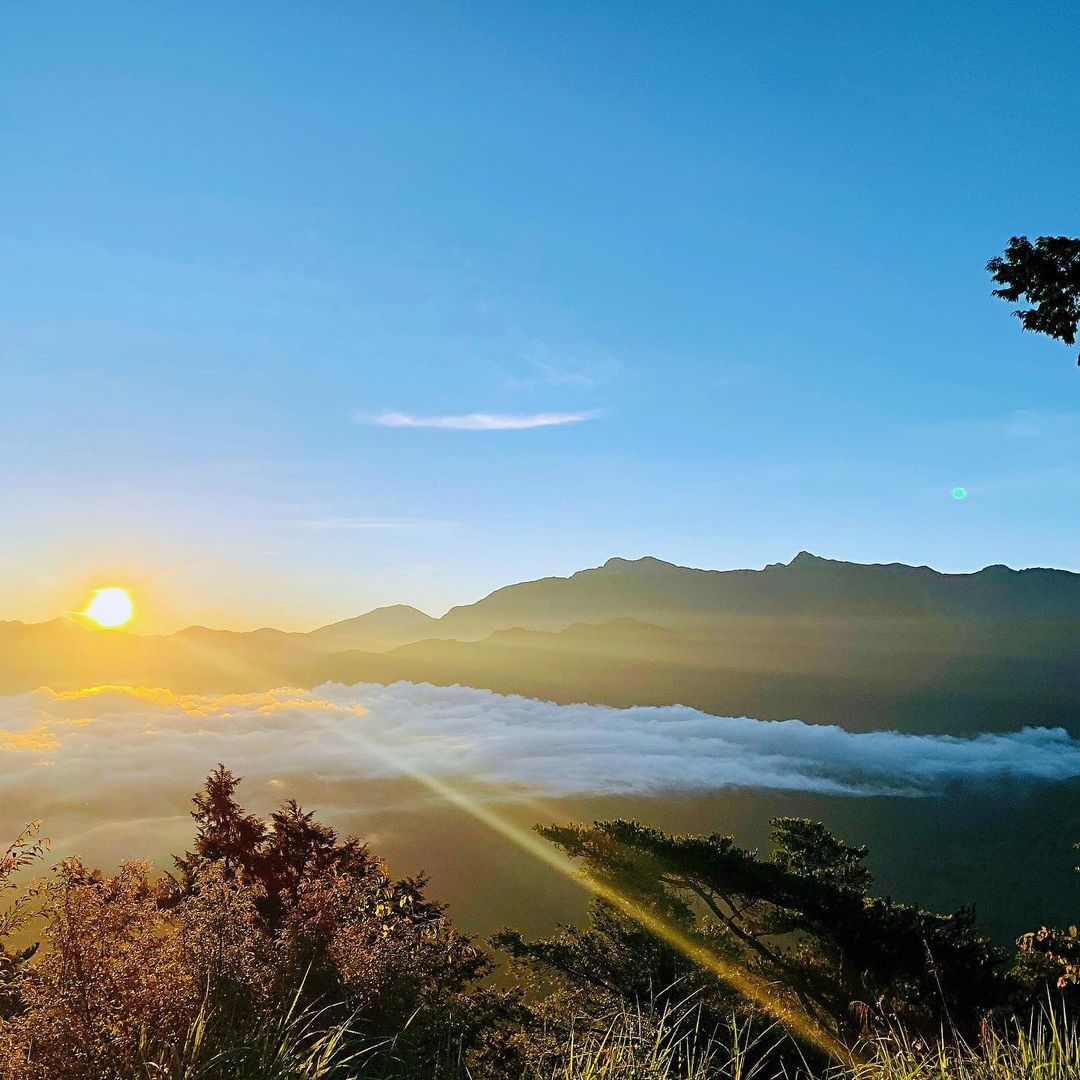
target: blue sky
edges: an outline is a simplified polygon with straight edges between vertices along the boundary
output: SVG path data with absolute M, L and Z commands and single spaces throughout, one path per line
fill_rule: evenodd
M 508 582 L 644 554 L 707 567 L 760 566 L 807 548 L 825 556 L 968 569 L 995 562 L 1080 568 L 1080 372 L 1069 349 L 1022 333 L 990 291 L 983 265 L 1015 233 L 1072 233 L 1080 230 L 1080 96 L 1075 77 L 1080 21 L 1068 5 L 1017 4 L 150 4 L 18 5 L 7 10 L 0 54 L 0 259 L 0 410 L 0 618 L 49 618 L 104 581 L 132 582 L 142 598 L 144 630 L 200 622 L 304 628 L 396 600 L 437 612 Z M 568 421 L 523 428 L 538 415 Z

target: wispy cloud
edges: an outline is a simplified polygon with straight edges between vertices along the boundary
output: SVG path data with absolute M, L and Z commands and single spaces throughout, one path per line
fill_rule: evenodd
M 528 361 L 535 374 L 535 378 L 547 385 L 559 387 L 591 388 L 596 386 L 599 382 L 604 381 L 604 376 L 593 370 L 574 370 L 561 367 L 555 364 L 538 359 L 532 359 Z
M 277 527 L 322 531 L 339 530 L 366 530 L 411 529 L 455 526 L 454 522 L 409 518 L 328 517 L 319 518 L 303 518 L 276 520 L 267 523 Z
M 597 418 L 601 413 L 596 410 L 573 412 L 550 412 L 523 414 L 497 413 L 475 413 L 444 415 L 420 415 L 397 411 L 385 411 L 375 414 L 357 414 L 353 419 L 358 423 L 391 428 L 427 428 L 470 431 L 498 431 L 521 430 L 544 427 L 569 425 Z
M 535 347 L 528 353 L 521 356 L 519 363 L 496 363 L 491 365 L 506 385 L 515 389 L 532 390 L 544 387 L 566 388 L 572 390 L 589 390 L 606 384 L 612 381 L 620 367 L 617 361 L 606 355 L 570 364 L 549 357 L 546 350 Z
M 1043 439 L 1075 442 L 1077 436 L 1080 432 L 1080 413 L 1075 411 L 1042 409 L 1023 409 L 1010 412 L 1002 416 L 992 417 L 971 417 L 946 420 L 932 425 L 933 430 L 966 435 L 972 437 L 1008 438 L 1022 440 L 1036 440 Z

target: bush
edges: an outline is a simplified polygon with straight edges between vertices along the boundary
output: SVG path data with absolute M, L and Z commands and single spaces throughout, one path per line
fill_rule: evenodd
M 265 823 L 243 811 L 234 798 L 239 779 L 220 766 L 195 798 L 196 837 L 193 850 L 176 859 L 177 875 L 155 875 L 148 863 L 125 863 L 113 878 L 89 870 L 77 860 L 62 862 L 41 895 L 46 947 L 41 958 L 9 982 L 16 999 L 0 1032 L 0 1074 L 30 1080 L 79 1080 L 144 1075 L 145 1062 L 177 1058 L 199 1024 L 217 1048 L 248 1045 L 252 1033 L 281 1016 L 317 1010 L 323 1027 L 345 1024 L 364 1045 L 392 1045 L 396 1066 L 408 1070 L 420 1061 L 430 1076 L 433 1062 L 473 1062 L 479 1070 L 502 1053 L 497 1027 L 511 1002 L 507 996 L 477 985 L 490 969 L 490 959 L 451 924 L 442 905 L 427 897 L 425 878 L 392 879 L 383 862 L 354 837 L 343 840 L 290 800 Z
M 246 812 L 235 799 L 240 779 L 219 765 L 194 799 L 195 842 L 168 874 L 133 860 L 110 877 L 69 858 L 42 883 L 26 889 L 17 879 L 47 848 L 33 824 L 0 857 L 0 894 L 9 901 L 0 918 L 0 1080 L 345 1080 L 526 1077 L 530 1080 L 731 1080 L 813 1077 L 817 1080 L 1011 1080 L 1080 1077 L 1080 1040 L 1065 1013 L 1031 1012 L 1049 990 L 1070 1008 L 1080 987 L 1080 931 L 1043 929 L 1023 937 L 1011 970 L 1004 953 L 977 934 L 970 910 L 944 916 L 871 895 L 864 849 L 845 844 L 813 821 L 777 818 L 772 849 L 767 855 L 739 848 L 730 836 L 673 836 L 631 821 L 543 828 L 539 831 L 577 861 L 596 892 L 588 923 L 533 942 L 510 930 L 493 939 L 509 955 L 514 991 L 491 988 L 492 958 L 455 927 L 422 878 L 397 878 L 360 840 L 338 835 L 291 799 L 265 820 Z M 43 948 L 12 944 L 37 919 Z

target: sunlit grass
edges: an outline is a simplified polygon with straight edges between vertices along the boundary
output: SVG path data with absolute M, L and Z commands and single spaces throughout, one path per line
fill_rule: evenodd
M 640 1011 L 628 1010 L 612 1017 L 604 1030 L 571 1034 L 560 1060 L 550 1068 L 536 1067 L 529 1080 L 702 1080 L 727 1077 L 733 1080 L 768 1080 L 777 1073 L 769 1058 L 786 1038 L 775 1024 L 755 1033 L 749 1024 L 741 1024 L 735 1019 L 722 1031 L 708 1032 L 701 1027 L 699 1012 L 687 1006 L 666 1009 L 658 1019 Z
M 657 1022 L 631 1010 L 612 1018 L 604 1031 L 573 1035 L 556 1066 L 535 1070 L 528 1080 L 1078 1080 L 1080 1076 L 1080 1031 L 1059 1009 L 1048 1008 L 1035 1015 L 1027 1025 L 1014 1023 L 999 1031 L 987 1030 L 977 1046 L 947 1037 L 932 1046 L 897 1033 L 861 1048 L 865 1061 L 856 1065 L 812 1069 L 789 1037 L 774 1027 L 754 1035 L 749 1026 L 733 1020 L 726 1030 L 708 1033 L 695 1026 L 687 1030 L 685 1017 L 667 1013 Z
M 1048 1007 L 1035 1015 L 1026 1025 L 1014 1021 L 1001 1031 L 987 1030 L 977 1045 L 945 1039 L 930 1047 L 899 1035 L 880 1042 L 867 1063 L 842 1076 L 845 1080 L 916 1080 L 1076 1080 L 1080 1077 L 1080 1034 L 1075 1021 L 1065 1017 L 1060 1009 Z
M 976 1045 L 948 1037 L 932 1045 L 896 1032 L 861 1047 L 861 1064 L 812 1067 L 792 1038 L 776 1023 L 765 1026 L 734 1017 L 720 1029 L 706 1030 L 692 1002 L 666 1008 L 659 1016 L 647 1009 L 623 1009 L 597 1025 L 595 1018 L 572 1028 L 562 1045 L 547 1049 L 520 1074 L 520 1080 L 1080 1080 L 1080 1031 L 1059 1009 L 1046 1007 L 1025 1025 L 1014 1022 L 997 1031 L 987 1030 Z M 396 1039 L 369 1040 L 347 1020 L 327 1022 L 328 1011 L 301 1007 L 299 994 L 285 1010 L 266 1016 L 241 1033 L 203 1011 L 198 1014 L 181 1044 L 165 1052 L 147 1053 L 138 1071 L 124 1080 L 465 1080 L 474 1078 L 450 1046 L 441 1060 L 405 1067 L 395 1053 Z
M 142 1080 L 357 1080 L 361 1077 L 375 1077 L 381 1074 L 365 1070 L 365 1064 L 371 1064 L 387 1043 L 364 1041 L 346 1021 L 326 1024 L 326 1010 L 299 1007 L 299 992 L 286 1010 L 264 1017 L 243 1033 L 217 1031 L 221 1022 L 201 1009 L 181 1044 L 164 1053 L 147 1053 L 137 1076 Z

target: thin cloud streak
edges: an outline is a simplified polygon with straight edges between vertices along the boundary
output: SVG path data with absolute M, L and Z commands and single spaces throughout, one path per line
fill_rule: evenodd
M 388 428 L 421 428 L 468 431 L 509 431 L 574 424 L 597 418 L 601 413 L 595 410 L 565 413 L 502 414 L 492 413 L 477 413 L 425 416 L 397 411 L 386 411 L 376 414 L 359 414 L 354 418 L 357 423 Z
M 348 530 L 377 530 L 445 528 L 454 528 L 459 526 L 456 522 L 421 519 L 328 517 L 322 518 L 275 520 L 267 523 L 275 527 L 319 531 Z
M 517 370 L 502 363 L 492 363 L 491 366 L 506 386 L 517 389 L 531 390 L 541 387 L 567 388 L 574 390 L 590 390 L 611 382 L 621 367 L 613 358 L 606 356 L 568 366 L 547 358 L 550 351 L 536 344 L 520 356 L 520 364 Z

